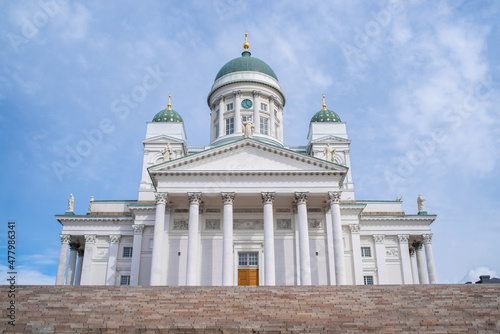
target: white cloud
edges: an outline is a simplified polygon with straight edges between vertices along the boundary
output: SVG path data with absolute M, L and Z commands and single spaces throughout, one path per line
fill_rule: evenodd
M 30 269 L 23 267 L 17 267 L 16 272 L 17 272 L 16 279 L 16 285 L 55 285 L 55 276 L 46 275 L 34 269 Z M 6 285 L 10 283 L 7 280 L 11 275 L 7 273 L 9 272 L 8 267 L 0 265 L 0 285 Z

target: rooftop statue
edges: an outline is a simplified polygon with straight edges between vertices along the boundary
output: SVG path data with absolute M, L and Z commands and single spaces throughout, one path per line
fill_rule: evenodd
M 255 127 L 255 125 L 252 121 L 250 117 L 247 121 L 243 121 L 242 123 L 243 127 L 243 138 L 253 138 L 253 134 Z

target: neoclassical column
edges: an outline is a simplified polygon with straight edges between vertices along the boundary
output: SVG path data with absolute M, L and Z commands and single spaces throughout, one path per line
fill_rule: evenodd
M 84 249 L 85 255 L 83 261 L 80 285 L 89 285 L 90 283 L 90 277 L 92 261 L 94 246 L 95 242 L 97 239 L 96 235 L 85 235 L 85 251 Z
M 58 265 L 58 269 L 56 279 L 56 285 L 64 285 L 64 282 L 66 271 L 68 257 L 69 245 L 71 238 L 71 236 L 67 234 L 62 234 L 60 235 L 61 241 L 61 245 L 60 256 Z
M 270 99 L 270 118 L 269 131 L 270 131 L 269 135 L 273 137 L 275 137 L 275 115 L 274 111 L 275 107 L 274 103 L 276 98 L 275 96 L 270 96 L 269 101 Z
M 155 224 L 154 231 L 153 248 L 152 255 L 151 272 L 150 285 L 161 285 L 162 261 L 162 256 L 163 242 L 165 219 L 165 207 L 168 200 L 168 193 L 155 193 L 156 201 L 156 205 Z
M 295 260 L 296 266 L 295 270 L 296 280 L 296 285 L 301 285 L 301 279 L 300 272 L 301 274 L 300 259 L 300 247 L 299 228 L 297 206 L 293 206 L 292 208 L 294 220 L 294 232 Z
M 275 193 L 271 192 L 261 193 L 264 207 L 264 262 L 265 266 L 264 269 L 265 285 L 271 286 L 275 286 L 275 258 L 274 235 L 274 226 L 273 209 L 273 205 Z
M 238 90 L 233 92 L 234 96 L 234 125 L 235 133 L 241 133 L 242 131 L 242 121 L 240 111 L 240 98 L 241 92 L 242 91 Z
M 235 193 L 221 193 L 222 199 L 224 205 L 223 214 L 223 261 L 222 265 L 223 267 L 222 286 L 230 286 L 234 285 L 233 262 L 233 205 Z
M 311 276 L 310 255 L 309 238 L 308 227 L 307 206 L 308 192 L 301 192 L 299 193 L 295 193 L 295 199 L 297 203 L 298 228 L 299 232 L 300 263 L 301 271 L 301 285 L 311 285 Z
M 342 231 L 342 226 L 340 211 L 340 204 L 341 191 L 335 192 L 328 192 L 328 195 L 330 203 L 332 219 L 333 229 L 334 247 L 335 267 L 336 285 L 345 285 L 346 283 L 345 263 L 344 256 L 343 238 Z
M 385 239 L 385 235 L 373 235 L 375 243 L 375 252 L 377 267 L 378 280 L 378 284 L 387 284 L 386 256 Z
M 78 250 L 78 257 L 77 261 L 76 272 L 74 281 L 74 285 L 80 285 L 81 280 L 81 276 L 83 263 L 84 254 L 84 250 L 80 245 L 80 247 Z
M 424 234 L 422 236 L 424 244 L 426 258 L 428 275 L 430 284 L 437 284 L 437 277 L 435 269 L 434 261 L 431 242 L 432 242 L 432 234 Z
M 351 232 L 351 240 L 353 256 L 354 279 L 355 285 L 364 285 L 363 274 L 363 269 L 361 253 L 360 232 L 360 224 L 351 224 L 349 225 Z
M 253 90 L 253 103 L 254 107 L 253 118 L 253 122 L 255 125 L 255 133 L 260 133 L 260 102 L 259 98 L 260 94 L 260 91 Z
M 423 247 L 422 241 L 415 241 L 412 245 L 415 250 L 416 254 L 417 269 L 418 273 L 419 284 L 427 284 L 425 265 L 422 246 Z
M 110 243 L 108 251 L 108 260 L 106 280 L 106 285 L 115 285 L 116 274 L 117 260 L 119 247 L 119 243 L 121 235 L 117 234 L 109 235 L 109 243 Z
M 77 257 L 77 252 L 80 245 L 79 243 L 75 241 L 71 241 L 69 244 L 70 248 L 70 252 L 69 261 L 66 278 L 66 285 L 73 285 L 75 274 L 76 263 Z
M 415 264 L 416 258 L 416 254 L 414 246 L 410 247 L 410 256 L 411 268 L 413 284 L 418 284 L 418 279 L 417 272 Z
M 225 98 L 221 95 L 220 94 L 218 98 L 219 102 L 219 136 L 224 136 L 225 134 L 225 120 L 224 118 L 225 106 L 224 102 Z
M 332 217 L 329 204 L 324 207 L 325 211 L 325 226 L 327 238 L 328 266 L 329 285 L 336 285 L 335 271 L 334 250 L 333 234 L 333 230 Z
M 408 246 L 409 235 L 398 235 L 399 246 L 399 250 L 401 262 L 402 274 L 403 280 L 403 284 L 411 284 L 412 282 L 409 253 L 409 244 Z
M 198 275 L 199 271 L 198 260 L 198 248 L 199 240 L 198 242 L 199 228 L 199 207 L 201 200 L 201 193 L 188 193 L 188 197 L 190 206 L 189 213 L 188 238 L 187 263 L 186 280 L 186 285 L 193 286 L 198 284 Z
M 170 257 L 170 246 L 169 244 L 170 240 L 169 236 L 170 230 L 170 216 L 173 208 L 171 204 L 166 206 L 165 211 L 165 221 L 163 235 L 162 244 L 163 242 L 163 248 L 161 253 L 163 258 L 162 265 L 161 278 L 160 285 L 166 286 L 168 282 L 168 269 Z
M 132 227 L 134 231 L 133 243 L 131 268 L 130 277 L 130 285 L 138 285 L 139 283 L 140 262 L 141 258 L 142 242 L 143 236 L 144 224 L 133 224 Z

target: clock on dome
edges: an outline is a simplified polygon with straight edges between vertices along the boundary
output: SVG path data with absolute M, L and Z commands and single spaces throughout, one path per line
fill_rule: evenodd
M 245 99 L 241 102 L 241 106 L 246 109 L 247 109 L 251 108 L 253 104 L 251 100 L 247 99 Z

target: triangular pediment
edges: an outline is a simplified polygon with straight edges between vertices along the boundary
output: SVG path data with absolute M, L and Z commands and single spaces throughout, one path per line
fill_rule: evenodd
M 239 141 L 210 149 L 191 155 L 153 166 L 148 169 L 150 173 L 172 171 L 212 172 L 216 171 L 239 172 L 254 172 L 258 171 L 267 172 L 337 172 L 340 174 L 345 174 L 349 168 L 340 165 L 265 143 L 252 139 L 244 139 Z
M 350 143 L 351 141 L 347 139 L 335 136 L 329 135 L 311 141 L 311 143 L 315 144 L 319 144 L 324 143 L 324 144 L 331 143 Z
M 183 140 L 173 137 L 166 135 L 161 135 L 153 137 L 146 139 L 144 139 L 143 142 L 145 144 L 157 144 L 155 143 L 162 144 L 170 143 L 172 144 L 176 143 L 185 144 Z

